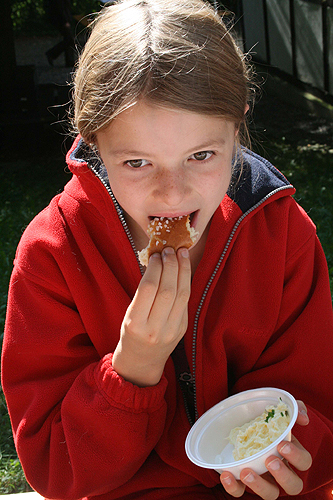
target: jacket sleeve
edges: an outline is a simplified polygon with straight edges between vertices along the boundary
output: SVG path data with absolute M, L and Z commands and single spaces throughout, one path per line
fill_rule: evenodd
M 166 413 L 165 392 L 167 383 L 164 376 L 156 387 L 139 388 L 122 379 L 112 368 L 112 354 L 107 354 L 101 359 L 84 330 L 80 317 L 69 297 L 56 286 L 16 265 L 11 278 L 2 361 L 2 381 L 12 423 L 17 451 L 27 478 L 32 487 L 47 498 L 75 499 L 104 493 L 122 485 L 136 473 L 157 443 L 163 431 Z
M 302 444 L 313 456 L 313 466 L 306 472 L 296 472 L 304 480 L 304 494 L 333 481 L 333 468 L 332 464 L 333 448 L 333 394 L 332 371 L 333 349 L 333 321 L 332 304 L 327 267 L 325 256 L 312 224 L 302 210 L 294 204 L 290 214 L 288 243 L 286 253 L 283 289 L 280 299 L 278 319 L 273 333 L 268 344 L 257 361 L 252 371 L 240 377 L 232 391 L 238 392 L 255 387 L 265 386 L 282 387 L 306 404 L 310 421 L 309 425 L 303 427 L 296 424 L 293 432 Z

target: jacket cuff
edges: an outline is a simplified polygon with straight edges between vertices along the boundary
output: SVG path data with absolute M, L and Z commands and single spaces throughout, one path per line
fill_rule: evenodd
M 108 354 L 101 359 L 95 369 L 95 380 L 100 391 L 104 396 L 112 405 L 125 410 L 135 411 L 139 412 L 144 411 L 155 411 L 165 404 L 164 396 L 168 382 L 164 374 L 157 385 L 149 387 L 139 387 L 127 381 L 123 378 L 113 369 L 112 362 L 112 354 Z

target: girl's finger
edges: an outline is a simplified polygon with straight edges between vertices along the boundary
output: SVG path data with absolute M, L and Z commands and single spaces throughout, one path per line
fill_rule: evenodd
M 271 481 L 267 481 L 264 477 L 257 474 L 250 469 L 243 469 L 240 474 L 240 478 L 243 484 L 249 487 L 252 491 L 265 500 L 276 500 L 279 496 L 280 492 L 279 488 L 276 483 Z
M 297 469 L 301 471 L 306 471 L 311 467 L 312 463 L 312 458 L 310 454 L 292 434 L 291 442 L 284 441 L 279 444 L 278 449 L 279 453 L 291 464 Z
M 152 325 L 165 325 L 168 319 L 177 294 L 178 275 L 179 269 L 178 260 L 174 250 L 171 248 L 165 248 L 162 253 L 162 267 L 163 267 L 157 292 L 155 298 L 154 303 L 151 309 L 149 320 Z
M 309 422 L 309 418 L 307 413 L 307 409 L 303 401 L 298 400 L 297 402 L 298 406 L 298 414 L 296 422 L 301 425 L 307 425 Z
M 184 248 L 178 250 L 177 255 L 179 269 L 177 285 L 177 291 L 174 303 L 170 312 L 169 321 L 175 324 L 180 324 L 184 317 L 185 312 L 187 318 L 187 310 L 188 302 L 190 297 L 191 289 L 191 265 L 188 250 Z
M 266 466 L 269 471 L 276 481 L 283 489 L 288 495 L 299 495 L 303 488 L 303 483 L 300 477 L 279 458 L 274 456 L 267 459 L 266 462 Z
M 239 481 L 236 480 L 233 475 L 227 472 L 223 472 L 220 476 L 220 481 L 227 493 L 236 498 L 238 498 L 242 496 L 245 490 L 245 485 Z
M 160 282 L 162 271 L 162 265 L 161 256 L 159 253 L 155 253 L 150 257 L 147 269 L 140 282 L 137 290 L 131 304 L 128 309 L 127 315 L 131 315 L 132 320 L 140 322 L 146 322 L 149 316 L 156 297 Z

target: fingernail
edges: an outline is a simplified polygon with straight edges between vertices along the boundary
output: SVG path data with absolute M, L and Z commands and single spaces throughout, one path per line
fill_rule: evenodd
M 164 257 L 164 258 L 175 253 L 174 249 L 170 247 L 166 247 L 166 249 L 165 247 L 162 253 L 162 257 Z
M 255 479 L 253 474 L 252 473 L 248 473 L 250 474 L 247 474 L 243 480 L 244 482 L 248 483 L 252 483 Z
M 149 258 L 149 260 L 152 259 L 158 259 L 160 258 L 160 254 L 157 252 L 153 253 Z
M 277 459 L 276 459 L 272 461 L 268 464 L 267 463 L 268 468 L 274 471 L 276 471 L 280 469 L 281 465 L 279 460 Z
M 309 421 L 308 412 L 307 414 L 307 409 L 303 407 L 300 407 L 299 409 L 299 413 Z
M 291 448 L 289 444 L 287 443 L 285 444 L 284 444 L 280 450 L 280 453 L 284 455 L 290 454 L 291 450 Z
M 163 249 L 163 255 L 169 255 L 174 254 L 174 249 L 170 247 L 167 247 Z
M 222 483 L 226 485 L 226 486 L 230 486 L 232 483 L 231 478 L 229 477 L 224 477 L 226 478 L 221 478 Z
M 183 247 L 180 251 L 181 254 L 183 258 L 187 258 L 189 257 L 189 253 L 188 249 L 184 248 Z

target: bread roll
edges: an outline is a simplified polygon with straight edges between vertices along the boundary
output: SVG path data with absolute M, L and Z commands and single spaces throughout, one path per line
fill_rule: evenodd
M 154 253 L 161 253 L 165 247 L 170 247 L 177 251 L 180 247 L 190 248 L 196 241 L 198 234 L 190 225 L 190 216 L 181 216 L 172 218 L 162 217 L 153 219 L 149 224 L 147 233 L 150 238 L 149 245 L 138 253 L 140 263 L 144 266 L 148 266 L 149 257 Z

